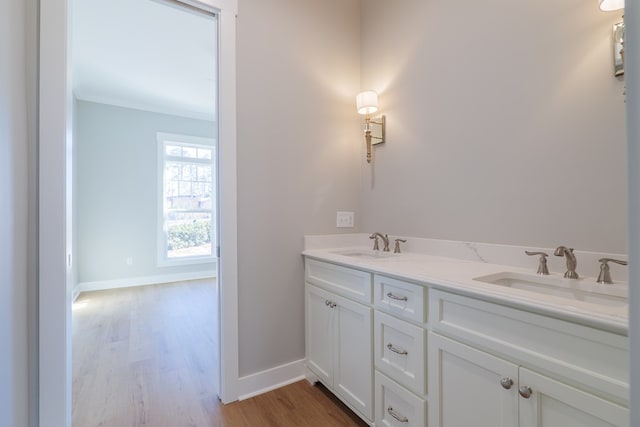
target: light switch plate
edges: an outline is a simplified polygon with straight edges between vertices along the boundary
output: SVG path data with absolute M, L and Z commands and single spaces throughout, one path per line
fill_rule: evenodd
M 354 212 L 344 211 L 337 211 L 336 228 L 354 228 Z

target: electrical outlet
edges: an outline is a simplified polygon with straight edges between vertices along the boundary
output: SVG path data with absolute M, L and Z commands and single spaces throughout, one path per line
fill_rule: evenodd
M 133 264 L 133 258 L 134 257 L 130 256 L 126 258 L 126 263 L 129 267 L 130 266 Z
M 336 228 L 354 228 L 354 212 L 342 211 L 337 211 Z

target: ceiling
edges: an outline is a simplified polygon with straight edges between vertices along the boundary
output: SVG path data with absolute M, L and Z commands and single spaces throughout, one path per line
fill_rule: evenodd
M 73 91 L 77 99 L 201 119 L 216 120 L 217 79 L 217 25 L 215 17 L 163 0 L 73 0 L 71 45 Z

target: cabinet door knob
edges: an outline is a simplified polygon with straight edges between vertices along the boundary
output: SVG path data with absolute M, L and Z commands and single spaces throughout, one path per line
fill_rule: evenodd
M 391 416 L 397 420 L 402 423 L 408 423 L 408 418 L 401 415 L 397 412 L 390 406 L 389 406 L 387 410 L 387 411 Z
M 528 386 L 521 386 L 519 389 L 519 393 L 522 397 L 527 399 L 531 396 L 532 392 L 532 389 Z
M 388 343 L 386 347 L 391 351 L 398 354 L 403 355 L 408 355 L 408 353 L 407 351 L 403 349 L 399 349 L 395 347 L 392 343 Z
M 325 300 L 325 305 L 328 306 L 332 303 L 328 300 Z
M 501 385 L 504 389 L 508 390 L 512 387 L 513 383 L 513 381 L 511 378 L 505 377 L 503 378 L 501 378 L 500 383 Z

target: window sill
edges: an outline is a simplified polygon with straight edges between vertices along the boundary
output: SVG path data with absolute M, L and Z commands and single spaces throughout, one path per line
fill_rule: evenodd
M 164 259 L 158 261 L 158 267 L 171 267 L 188 265 L 207 264 L 214 264 L 214 267 L 217 262 L 216 258 L 212 256 L 206 257 L 191 257 L 183 259 Z

